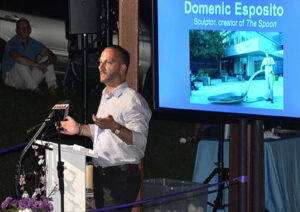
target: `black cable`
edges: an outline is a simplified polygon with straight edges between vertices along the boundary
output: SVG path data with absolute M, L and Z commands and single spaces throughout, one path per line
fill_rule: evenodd
M 61 198 L 61 212 L 64 212 L 64 172 L 64 162 L 62 162 L 61 157 L 61 144 L 60 127 L 60 121 L 58 121 L 56 122 L 58 137 L 58 158 L 57 167 L 59 183 L 59 187 Z

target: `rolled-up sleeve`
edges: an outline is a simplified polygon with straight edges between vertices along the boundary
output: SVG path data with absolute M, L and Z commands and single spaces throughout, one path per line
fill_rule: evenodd
M 95 129 L 96 125 L 94 124 L 89 124 L 91 134 L 91 138 L 93 138 L 95 137 Z M 92 140 L 93 140 L 94 139 L 92 139 Z
M 152 113 L 147 104 L 146 101 L 138 96 L 135 96 L 130 102 L 127 106 L 123 116 L 124 118 L 126 128 L 130 129 L 132 132 L 133 147 L 145 151 L 147 140 L 148 135 L 149 123 L 151 116 Z

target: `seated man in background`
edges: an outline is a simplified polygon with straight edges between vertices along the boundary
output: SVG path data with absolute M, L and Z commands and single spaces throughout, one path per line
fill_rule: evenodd
M 57 59 L 56 55 L 47 48 L 41 43 L 35 40 L 30 37 L 31 29 L 30 24 L 28 20 L 22 18 L 16 22 L 16 33 L 18 34 L 11 38 L 6 45 L 5 50 L 2 61 L 2 77 L 6 85 L 14 87 L 18 89 L 28 89 L 40 94 L 42 93 L 39 88 L 39 84 L 45 79 L 48 86 L 49 92 L 52 95 L 56 95 L 55 90 L 57 87 L 56 78 L 53 65 Z

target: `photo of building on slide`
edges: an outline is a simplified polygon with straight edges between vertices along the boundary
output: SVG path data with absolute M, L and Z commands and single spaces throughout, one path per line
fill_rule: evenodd
M 190 102 L 196 104 L 213 104 L 236 105 L 246 107 L 276 109 L 283 109 L 283 93 L 284 85 L 283 81 L 284 77 L 283 68 L 283 34 L 279 32 L 234 31 L 219 31 L 197 30 L 190 30 L 189 34 L 190 44 L 190 86 L 191 84 Z

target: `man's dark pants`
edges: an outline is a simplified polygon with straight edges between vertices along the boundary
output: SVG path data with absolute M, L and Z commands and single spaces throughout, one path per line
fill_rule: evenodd
M 137 195 L 139 191 L 141 181 L 140 174 L 138 167 L 138 165 L 128 164 L 124 165 L 104 168 L 98 167 L 94 167 L 94 196 L 97 209 L 98 208 L 108 207 L 110 206 L 133 202 L 136 200 Z M 109 210 L 111 211 L 126 212 L 130 212 L 132 207 L 128 207 L 123 209 L 113 210 Z

